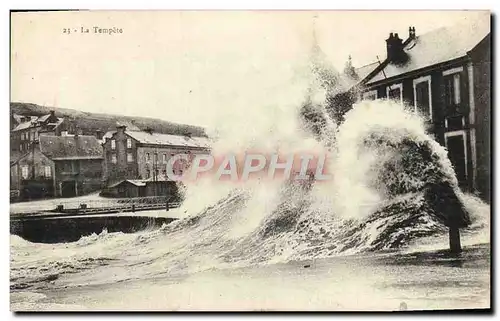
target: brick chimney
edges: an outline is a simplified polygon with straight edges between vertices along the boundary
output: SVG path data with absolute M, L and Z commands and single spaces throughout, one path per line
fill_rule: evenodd
M 409 30 L 409 39 L 414 39 L 416 38 L 415 27 L 411 27 L 410 25 Z
M 399 64 L 404 64 L 408 59 L 408 55 L 403 51 L 404 47 L 403 40 L 399 38 L 398 33 L 390 33 L 389 37 L 386 41 L 387 51 L 387 58 L 390 63 Z

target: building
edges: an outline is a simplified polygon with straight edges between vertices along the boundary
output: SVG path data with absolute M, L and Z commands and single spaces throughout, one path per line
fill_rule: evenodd
M 490 201 L 490 133 L 491 101 L 490 95 L 491 73 L 491 40 L 489 19 L 472 23 L 441 28 L 418 36 L 415 28 L 410 26 L 407 40 L 400 39 L 397 33 L 391 33 L 386 41 L 387 55 L 385 61 L 378 61 L 358 69 L 346 67 L 345 77 L 350 78 L 352 86 L 350 90 L 332 98 L 332 108 L 342 115 L 358 99 L 393 99 L 410 106 L 427 120 L 428 130 L 440 144 L 447 148 L 449 157 L 455 169 L 462 190 L 477 192 L 486 201 Z
M 11 190 L 18 191 L 21 199 L 29 199 L 45 197 L 71 197 L 86 194 L 98 190 L 102 187 L 102 170 L 103 154 L 102 147 L 96 137 L 79 135 L 67 136 L 42 135 L 38 136 L 38 140 L 30 144 L 27 151 L 11 163 L 10 169 L 11 175 Z
M 11 145 L 11 151 L 23 153 L 27 152 L 32 143 L 38 140 L 39 134 L 56 135 L 60 135 L 63 129 L 61 125 L 64 123 L 64 119 L 55 116 L 55 112 L 51 111 L 50 113 L 39 117 L 35 116 L 22 116 L 15 114 L 11 114 L 11 137 L 10 141 Z
M 153 196 L 171 196 L 170 201 L 179 201 L 181 198 L 176 182 L 162 177 L 156 180 L 151 179 L 129 179 L 120 181 L 109 186 L 106 189 L 101 195 L 110 197 L 127 198 Z
M 208 139 L 204 137 L 192 137 L 188 135 L 172 135 L 156 133 L 150 130 L 142 131 L 127 131 L 125 126 L 118 125 L 116 131 L 106 138 L 103 144 L 104 156 L 104 179 L 106 186 L 110 187 L 125 180 L 133 181 L 138 180 L 144 181 L 149 180 L 157 181 L 167 180 L 167 174 L 166 170 L 168 160 L 173 156 L 180 153 L 197 154 L 210 152 L 210 148 Z M 179 174 L 183 171 L 183 167 L 173 168 L 175 174 Z

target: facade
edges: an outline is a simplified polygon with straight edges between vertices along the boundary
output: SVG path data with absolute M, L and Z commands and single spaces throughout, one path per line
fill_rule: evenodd
M 110 137 L 106 137 L 103 147 L 104 153 L 104 180 L 108 187 L 124 180 L 150 180 L 157 181 L 166 180 L 166 169 L 168 160 L 173 156 L 180 153 L 196 154 L 210 152 L 208 139 L 203 137 L 197 137 L 161 134 L 150 131 L 127 131 L 125 126 L 118 126 L 116 132 L 112 133 Z M 173 169 L 175 174 L 181 174 L 183 167 Z
M 71 197 L 86 194 L 98 190 L 102 187 L 102 148 L 95 136 L 60 136 L 42 135 L 29 146 L 29 150 L 16 160 L 11 163 L 11 190 L 19 191 L 20 199 L 26 199 L 44 197 Z
M 11 137 L 10 141 L 11 145 L 11 151 L 16 152 L 24 153 L 29 151 L 29 148 L 33 142 L 37 141 L 40 135 L 60 135 L 63 128 L 64 119 L 56 117 L 53 110 L 49 114 L 38 117 L 36 116 L 21 116 L 15 114 L 11 115 Z
M 371 70 L 365 71 L 363 77 L 352 77 L 355 84 L 348 92 L 335 97 L 337 105 L 348 106 L 358 99 L 392 99 L 413 107 L 416 112 L 423 116 L 426 121 L 428 130 L 440 144 L 447 148 L 449 157 L 454 167 L 460 185 L 463 190 L 477 193 L 486 201 L 490 200 L 490 129 L 491 106 L 490 96 L 491 70 L 491 42 L 489 21 L 479 21 L 474 25 L 460 25 L 442 28 L 417 37 L 415 28 L 410 27 L 408 38 L 404 41 L 396 34 L 391 33 L 387 41 L 387 57 L 383 62 L 367 65 Z

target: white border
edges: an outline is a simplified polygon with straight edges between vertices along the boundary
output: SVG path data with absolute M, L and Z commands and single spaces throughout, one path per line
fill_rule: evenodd
M 463 72 L 464 69 L 462 65 L 461 67 L 458 67 L 446 70 L 442 72 L 442 75 L 445 76 L 457 73 Z
M 428 76 L 419 77 L 419 78 L 413 80 L 413 86 L 414 102 L 415 112 L 418 112 L 418 109 L 416 95 L 416 85 L 423 82 L 428 82 L 429 102 L 429 117 L 432 122 L 433 117 L 432 98 L 432 91 L 431 86 L 432 82 L 432 78 L 429 74 Z
M 473 167 L 472 176 L 472 184 L 473 190 L 477 190 L 477 184 L 476 180 L 477 170 L 477 162 L 476 139 L 476 135 L 475 122 L 476 124 L 475 115 L 475 107 L 474 84 L 474 78 L 473 65 L 471 61 L 467 66 L 468 75 L 469 95 L 469 117 L 470 137 L 471 155 L 472 169 Z
M 457 10 L 474 9 L 499 11 L 498 9 L 500 2 L 492 0 L 476 0 L 472 2 L 465 0 L 457 0 L 444 4 L 433 1 L 403 2 L 392 0 L 377 1 L 376 8 L 372 2 L 365 1 L 333 2 L 324 0 L 294 1 L 283 1 L 280 5 L 273 1 L 264 1 L 260 0 L 231 2 L 218 0 L 212 1 L 208 4 L 199 0 L 167 1 L 144 0 L 132 3 L 128 1 L 90 0 L 85 1 L 49 0 L 42 2 L 31 0 L 6 0 L 1 3 L 4 18 L 0 24 L 2 28 L 0 33 L 3 47 L 2 71 L 3 79 L 2 101 L 8 104 L 9 98 L 9 60 L 10 56 L 9 47 L 9 26 L 8 9 L 59 9 L 63 8 L 72 9 L 84 8 L 93 9 L 118 9 L 122 10 L 131 9 L 171 9 L 227 9 L 231 8 L 240 9 L 279 9 L 350 9 L 379 10 L 383 9 L 426 10 L 434 10 L 453 9 Z M 14 320 L 16 316 L 9 312 L 10 305 L 9 298 L 9 263 L 7 259 L 2 266 L 3 279 L 3 290 L 1 299 L 3 320 Z M 81 320 L 106 320 L 114 316 L 94 314 L 95 315 L 77 315 Z M 4 236 L 3 257 L 6 258 L 10 256 L 9 235 L 5 232 Z M 189 319 L 208 316 L 202 314 L 192 315 L 168 315 L 173 319 Z M 248 315 L 249 319 L 276 318 L 272 315 Z M 10 145 L 6 135 L 0 135 L 4 149 Z M 491 257 L 496 261 L 499 256 L 499 247 L 496 247 Z M 142 320 L 149 319 L 147 315 L 136 314 L 133 319 Z M 455 315 L 454 320 L 471 320 L 468 316 Z M 500 196 L 500 188 L 490 195 L 493 200 Z M 498 302 L 499 296 L 495 295 L 490 303 L 492 308 Z M 4 122 L 3 129 L 9 126 L 7 117 L 1 117 L 0 121 Z M 359 316 L 350 316 L 336 315 L 341 319 L 355 319 Z M 7 195 L 9 185 L 1 185 L 3 189 L 3 195 Z M 4 213 L 8 213 L 10 204 L 4 201 Z M 46 316 L 33 314 L 31 318 L 36 319 L 41 318 L 45 320 Z M 5 226 L 9 225 L 9 215 L 3 216 Z M 429 315 L 425 318 L 434 319 L 440 319 L 440 315 Z M 60 320 L 70 319 L 72 315 L 60 315 Z M 8 182 L 7 170 L 5 166 L 3 181 Z M 490 285 L 490 290 L 493 291 L 497 289 L 496 282 Z M 496 220 L 494 228 L 499 229 L 500 220 Z M 396 320 L 400 318 L 404 319 L 406 314 L 394 316 Z M 496 90 L 500 82 L 495 80 L 495 86 L 491 90 Z M 228 320 L 238 318 L 233 315 L 227 315 Z M 492 144 L 500 144 L 500 140 L 492 140 Z M 500 117 L 500 113 L 494 113 L 495 117 Z M 296 315 L 299 317 L 303 316 L 308 319 L 306 315 Z M 496 233 L 492 233 L 492 237 L 496 237 Z M 492 43 L 497 46 L 498 41 Z M 498 157 L 495 162 L 500 162 Z M 490 121 L 498 121 L 496 118 Z

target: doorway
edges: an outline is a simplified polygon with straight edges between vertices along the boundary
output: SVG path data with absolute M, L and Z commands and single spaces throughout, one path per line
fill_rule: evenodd
M 454 168 L 457 178 L 460 187 L 463 189 L 467 187 L 467 169 L 466 136 L 465 131 L 458 131 L 454 132 L 450 132 L 445 134 L 446 147 L 448 151 L 448 156 Z
M 76 181 L 63 181 L 61 187 L 61 196 L 64 197 L 75 197 L 76 195 Z

